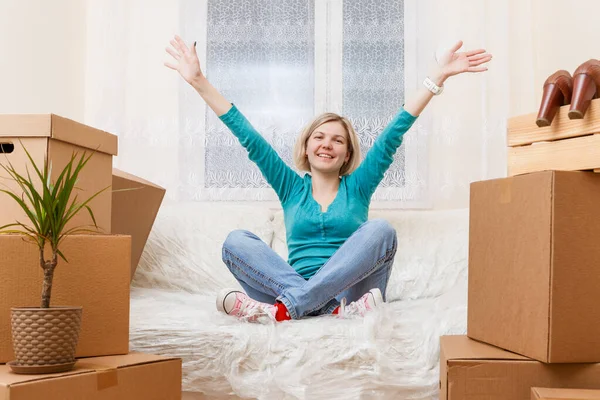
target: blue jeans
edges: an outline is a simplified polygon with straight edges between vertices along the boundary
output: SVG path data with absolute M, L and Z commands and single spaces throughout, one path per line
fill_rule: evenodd
M 337 308 L 344 297 L 350 302 L 357 300 L 371 289 L 380 288 L 385 300 L 385 293 L 397 247 L 396 232 L 387 221 L 381 219 L 369 220 L 361 225 L 317 272 L 307 281 L 266 244 L 251 232 L 240 230 L 231 232 L 224 243 L 222 252 L 223 260 L 251 299 L 274 305 L 276 301 L 282 302 L 288 310 L 292 319 L 324 314 L 330 314 Z

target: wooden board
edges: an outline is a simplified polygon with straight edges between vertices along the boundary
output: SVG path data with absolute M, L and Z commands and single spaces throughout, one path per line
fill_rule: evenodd
M 600 133 L 600 98 L 592 101 L 590 106 L 586 113 L 584 118 L 579 120 L 570 120 L 568 116 L 570 105 L 562 106 L 550 126 L 541 128 L 536 125 L 537 112 L 529 114 L 517 116 L 509 119 L 507 125 L 507 138 L 508 146 L 520 146 L 542 141 L 551 141 L 575 137 L 583 136 L 596 133 Z
M 600 134 L 586 136 L 573 138 L 550 142 L 544 142 L 536 143 L 526 146 L 508 147 L 508 175 L 512 176 L 527 173 L 548 170 L 589 170 L 600 169 Z

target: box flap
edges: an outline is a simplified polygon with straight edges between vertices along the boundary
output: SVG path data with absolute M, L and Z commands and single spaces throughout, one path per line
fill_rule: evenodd
M 113 176 L 115 176 L 131 182 L 131 184 L 125 184 L 121 183 L 117 188 L 114 184 L 112 189 L 118 189 L 131 187 L 135 187 L 134 183 L 139 183 L 143 185 L 152 187 L 160 190 L 165 191 L 166 190 L 162 187 L 144 179 L 134 175 L 115 168 L 113 168 L 112 172 Z
M 51 137 L 51 114 L 0 114 L 0 137 Z
M 469 338 L 463 335 L 453 335 L 449 336 L 442 336 L 440 340 L 446 360 L 450 361 L 455 360 L 529 360 L 528 358 L 514 353 L 509 352 L 500 348 L 483 343 Z
M 117 136 L 59 116 L 52 114 L 52 138 L 81 146 L 90 149 L 113 155 L 117 155 L 118 151 L 118 140 Z
M 141 178 L 117 169 L 113 169 L 112 182 L 112 208 L 111 231 L 115 233 L 131 235 L 132 239 L 132 246 L 130 276 L 133 278 L 148 238 L 164 197 L 166 190 L 159 186 Z
M 541 400 L 600 400 L 600 390 L 578 389 L 550 388 L 531 387 L 532 400 L 538 399 Z
M 89 149 L 94 150 L 113 155 L 117 155 L 118 149 L 118 136 L 88 126 L 63 117 L 52 114 L 4 114 L 0 116 L 0 137 L 50 137 L 54 139 L 71 143 Z
M 21 375 L 13 373 L 8 365 L 0 365 L 0 388 L 5 388 L 18 384 L 30 383 L 36 381 L 80 374 L 91 373 L 113 369 L 125 368 L 133 366 L 177 359 L 176 357 L 170 357 L 133 352 L 127 355 L 83 358 L 78 359 L 73 369 L 67 372 L 54 374 L 32 375 Z M 0 395 L 2 390 L 0 389 Z

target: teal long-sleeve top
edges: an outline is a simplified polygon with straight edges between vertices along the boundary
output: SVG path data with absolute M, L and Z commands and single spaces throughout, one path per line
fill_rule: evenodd
M 314 275 L 335 252 L 367 219 L 371 197 L 393 161 L 393 156 L 402 142 L 403 136 L 417 119 L 402 108 L 399 112 L 378 137 L 364 159 L 355 171 L 342 177 L 336 197 L 324 213 L 313 197 L 311 177 L 308 173 L 301 177 L 283 161 L 272 147 L 254 128 L 238 109 L 233 104 L 231 109 L 220 118 L 246 149 L 251 161 L 256 164 L 267 181 L 275 191 L 283 208 L 288 250 L 288 263 L 307 280 Z

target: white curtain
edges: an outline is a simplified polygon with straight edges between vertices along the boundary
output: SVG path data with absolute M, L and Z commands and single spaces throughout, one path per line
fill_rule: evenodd
M 353 119 L 365 150 L 405 100 L 420 85 L 434 59 L 435 50 L 457 38 L 464 39 L 466 48 L 486 47 L 495 57 L 487 74 L 458 77 L 449 81 L 443 95 L 434 99 L 409 134 L 374 199 L 374 207 L 415 208 L 455 208 L 468 206 L 469 182 L 505 175 L 505 123 L 508 110 L 508 21 L 509 5 L 505 2 L 466 0 L 447 1 L 435 0 L 294 0 L 268 1 L 182 0 L 178 3 L 165 0 L 87 1 L 87 56 L 84 122 L 119 135 L 120 151 L 114 165 L 167 187 L 167 199 L 174 202 L 205 201 L 262 201 L 276 207 L 275 195 L 245 158 L 245 152 L 189 87 L 172 71 L 161 65 L 166 58 L 164 48 L 173 34 L 180 33 L 187 42 L 197 41 L 201 61 L 210 80 L 241 109 L 287 162 L 291 162 L 291 147 L 301 127 L 313 116 L 324 111 L 339 112 Z

